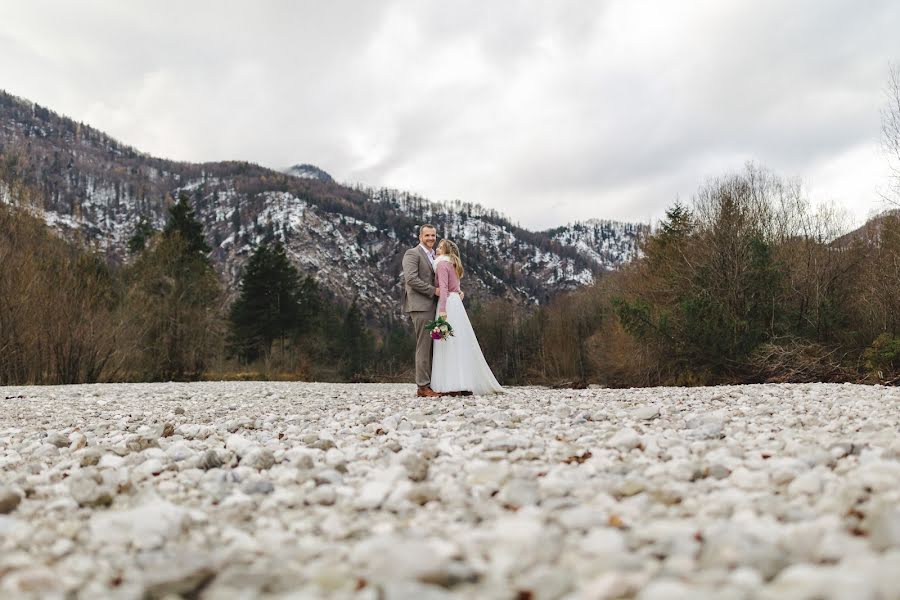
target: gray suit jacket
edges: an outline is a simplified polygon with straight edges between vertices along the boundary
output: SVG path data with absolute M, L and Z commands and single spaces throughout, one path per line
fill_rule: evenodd
M 417 246 L 406 251 L 402 260 L 403 272 L 403 290 L 401 300 L 401 307 L 404 312 L 429 311 L 433 312 L 439 299 L 435 295 L 434 272 L 427 255 L 421 246 Z

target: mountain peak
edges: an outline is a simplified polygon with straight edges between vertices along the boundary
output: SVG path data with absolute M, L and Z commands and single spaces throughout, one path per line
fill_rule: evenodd
M 432 222 L 444 236 L 457 240 L 467 262 L 466 295 L 479 303 L 499 296 L 523 305 L 543 302 L 556 294 L 591 283 L 600 271 L 614 269 L 633 257 L 638 233 L 625 227 L 562 228 L 549 232 L 534 232 L 517 227 L 497 211 L 465 202 L 437 203 L 401 190 L 348 187 L 335 183 L 329 174 L 312 164 L 298 164 L 283 171 L 287 178 L 256 164 L 235 161 L 198 163 L 178 162 L 149 156 L 119 142 L 100 131 L 0 92 L 0 191 L 0 203 L 15 204 L 19 196 L 33 200 L 32 209 L 63 236 L 102 247 L 111 261 L 128 261 L 127 242 L 142 218 L 158 230 L 166 224 L 169 199 L 187 193 L 213 250 L 210 256 L 231 298 L 237 292 L 243 267 L 255 248 L 264 243 L 282 242 L 294 265 L 335 298 L 357 298 L 365 311 L 385 321 L 399 316 L 401 256 L 415 242 L 417 224 Z M 27 181 L 29 194 L 12 193 Z
M 325 182 L 332 183 L 334 182 L 333 178 L 325 171 L 311 164 L 297 164 L 290 167 L 284 171 L 286 174 L 301 178 L 314 179 L 318 179 Z

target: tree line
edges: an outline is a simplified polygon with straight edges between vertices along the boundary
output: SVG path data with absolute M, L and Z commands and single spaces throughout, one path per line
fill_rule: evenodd
M 369 327 L 357 303 L 343 305 L 323 291 L 311 277 L 301 277 L 280 244 L 259 246 L 248 261 L 238 298 L 229 303 L 209 258 L 210 248 L 186 195 L 170 206 L 166 228 L 157 232 L 143 222 L 128 243 L 132 256 L 125 266 L 112 265 L 99 251 L 87 251 L 54 235 L 44 223 L 26 212 L 0 204 L 0 309 L 0 385 L 126 381 L 192 380 L 208 378 L 280 378 L 346 381 L 397 378 L 412 343 L 395 331 L 377 332 Z M 9 191 L 27 206 L 30 187 L 13 185 Z
M 613 386 L 684 385 L 731 383 L 825 381 L 898 381 L 900 362 L 900 211 L 888 211 L 849 235 L 837 210 L 812 206 L 798 183 L 785 180 L 752 164 L 744 172 L 712 180 L 699 191 L 689 205 L 677 203 L 670 207 L 656 231 L 643 242 L 642 257 L 594 284 L 526 315 L 510 318 L 509 307 L 497 302 L 474 311 L 473 319 L 490 361 L 498 366 L 505 381 L 597 383 Z
M 850 235 L 837 212 L 812 206 L 799 185 L 751 164 L 743 172 L 712 180 L 698 191 L 690 204 L 673 204 L 656 230 L 643 241 L 640 258 L 618 271 L 604 274 L 595 284 L 529 310 L 501 299 L 470 305 L 470 314 L 489 364 L 505 384 L 599 384 L 614 386 L 683 385 L 777 381 L 895 381 L 900 372 L 900 211 L 887 212 Z M 296 269 L 280 243 L 260 244 L 246 263 L 236 299 L 228 300 L 209 259 L 210 247 L 185 195 L 171 206 L 165 228 L 157 232 L 144 222 L 129 242 L 132 258 L 123 266 L 110 265 L 98 252 L 85 251 L 57 237 L 38 219 L 0 204 L 0 314 L 0 384 L 181 380 L 209 378 L 280 378 L 343 381 L 404 381 L 410 378 L 414 348 L 407 324 L 397 317 L 372 325 L 355 302 L 344 305 Z M 28 194 L 28 187 L 10 189 L 11 194 Z
M 887 211 L 850 234 L 838 211 L 812 205 L 799 184 L 752 164 L 743 171 L 708 181 L 687 204 L 674 203 L 654 232 L 643 240 L 640 257 L 620 270 L 601 275 L 595 284 L 529 309 L 501 299 L 470 305 L 469 311 L 486 357 L 501 382 L 625 386 L 814 381 L 900 382 L 900 210 Z M 259 245 L 246 264 L 237 299 L 228 299 L 211 265 L 203 228 L 184 196 L 171 206 L 164 230 L 156 232 L 147 222 L 139 223 L 128 245 L 133 257 L 122 266 L 110 263 L 100 250 L 61 241 L 38 218 L 0 204 L 0 385 L 215 378 L 287 378 L 344 381 L 411 381 L 413 338 L 402 319 L 388 316 L 372 327 L 355 302 L 344 304 L 295 270 L 284 248 L 276 243 Z M 900 197 L 900 70 L 893 68 L 889 82 L 889 104 L 883 115 L 884 142 L 892 172 L 891 197 Z M 12 152 L 0 162 L 0 194 L 21 206 L 44 206 L 41 185 L 17 168 Z M 362 211 L 366 195 L 357 191 L 349 197 L 325 194 L 318 204 Z M 388 197 L 369 208 L 391 224 L 393 202 L 418 203 L 419 199 Z M 479 264 L 478 247 L 463 247 L 463 258 L 471 267 Z M 268 175 L 249 181 L 269 189 Z M 421 214 L 433 216 L 434 205 L 421 204 Z

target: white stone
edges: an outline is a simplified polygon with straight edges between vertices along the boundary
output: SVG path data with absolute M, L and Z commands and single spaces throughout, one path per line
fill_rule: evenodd
M 465 468 L 468 478 L 468 482 L 472 485 L 491 485 L 499 488 L 509 475 L 509 465 L 504 462 L 491 462 L 476 460 L 466 463 Z
M 584 537 L 579 546 L 583 551 L 589 554 L 612 557 L 626 552 L 626 547 L 624 535 L 619 530 L 611 528 L 598 528 L 592 530 Z
M 439 542 L 408 536 L 387 534 L 373 536 L 357 544 L 350 553 L 350 560 L 365 569 L 369 576 L 378 581 L 391 581 L 399 579 L 410 579 L 427 580 L 441 577 L 441 572 L 446 571 L 452 549 Z
M 411 384 L 339 384 L 284 382 L 200 382 L 159 384 L 6 388 L 6 396 L 28 398 L 13 402 L 0 427 L 0 480 L 22 500 L 0 523 L 0 597 L 41 597 L 41 591 L 15 595 L 8 586 L 46 585 L 42 565 L 51 565 L 55 580 L 45 597 L 166 597 L 215 570 L 213 582 L 200 594 L 226 598 L 263 596 L 266 586 L 283 595 L 344 598 L 549 597 L 564 600 L 685 596 L 698 600 L 809 598 L 880 600 L 894 597 L 900 586 L 899 444 L 893 430 L 900 393 L 891 387 L 811 384 L 687 388 L 563 390 L 510 386 L 504 397 L 460 397 L 420 403 Z M 178 556 L 211 549 L 216 564 L 189 564 Z M 47 432 L 64 432 L 67 447 L 46 444 Z M 250 466 L 254 453 L 275 464 L 263 470 Z
M 85 447 L 87 443 L 87 439 L 85 435 L 79 432 L 72 432 L 69 436 L 70 448 L 74 451 Z
M 354 501 L 354 506 L 359 509 L 374 509 L 380 506 L 392 489 L 392 484 L 386 481 L 368 481 L 361 487 L 357 496 Z
M 823 486 L 822 477 L 815 471 L 807 471 L 794 478 L 788 486 L 788 493 L 795 496 L 803 494 L 810 495 L 817 495 L 821 493 Z
M 698 592 L 694 589 L 682 582 L 670 579 L 663 579 L 650 582 L 647 586 L 638 593 L 636 600 L 695 600 L 698 596 Z
M 729 479 L 736 487 L 746 490 L 761 490 L 766 489 L 769 485 L 769 477 L 767 473 L 762 471 L 751 471 L 744 467 L 739 467 L 732 472 Z
M 275 458 L 273 453 L 269 450 L 265 448 L 254 447 L 252 448 L 246 448 L 240 462 L 241 467 L 245 466 L 257 470 L 266 470 L 272 467 L 275 463 Z
M 607 442 L 607 446 L 626 451 L 637 448 L 641 445 L 641 437 L 636 431 L 630 428 L 625 428 L 616 432 Z
M 143 462 L 132 470 L 132 478 L 136 481 L 141 481 L 158 475 L 165 470 L 165 463 L 161 460 L 152 458 Z
M 179 462 L 189 459 L 196 455 L 196 451 L 184 443 L 177 443 L 171 445 L 166 449 L 165 453 L 172 461 Z
M 537 504 L 540 499 L 539 488 L 537 482 L 533 480 L 518 479 L 514 479 L 507 482 L 500 491 L 498 498 L 501 502 L 514 507 Z
M 242 457 L 251 450 L 257 448 L 257 445 L 253 442 L 245 438 L 241 435 L 235 433 L 228 436 L 225 443 L 225 448 L 235 453 L 238 457 Z
M 97 465 L 101 468 L 108 468 L 113 469 L 118 468 L 124 464 L 125 460 L 123 457 L 108 453 L 101 456 Z
M 632 412 L 633 418 L 640 420 L 650 420 L 659 417 L 660 413 L 660 408 L 656 405 L 647 405 L 636 408 Z
M 165 501 L 156 499 L 135 508 L 117 511 L 113 510 L 94 514 L 89 522 L 92 540 L 97 543 L 131 547 L 143 550 L 159 548 L 167 541 L 179 535 L 188 522 L 188 513 L 184 509 Z
M 883 501 L 874 507 L 866 520 L 866 524 L 869 531 L 872 547 L 879 551 L 891 549 L 900 549 L 900 508 L 898 504 Z

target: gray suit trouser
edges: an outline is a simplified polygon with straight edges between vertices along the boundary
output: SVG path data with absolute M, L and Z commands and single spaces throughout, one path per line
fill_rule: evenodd
M 416 337 L 415 368 L 415 376 L 416 384 L 421 387 L 430 385 L 431 377 L 433 341 L 431 337 L 430 332 L 426 327 L 427 323 L 435 319 L 434 309 L 430 311 L 412 311 L 408 313 L 412 320 Z

